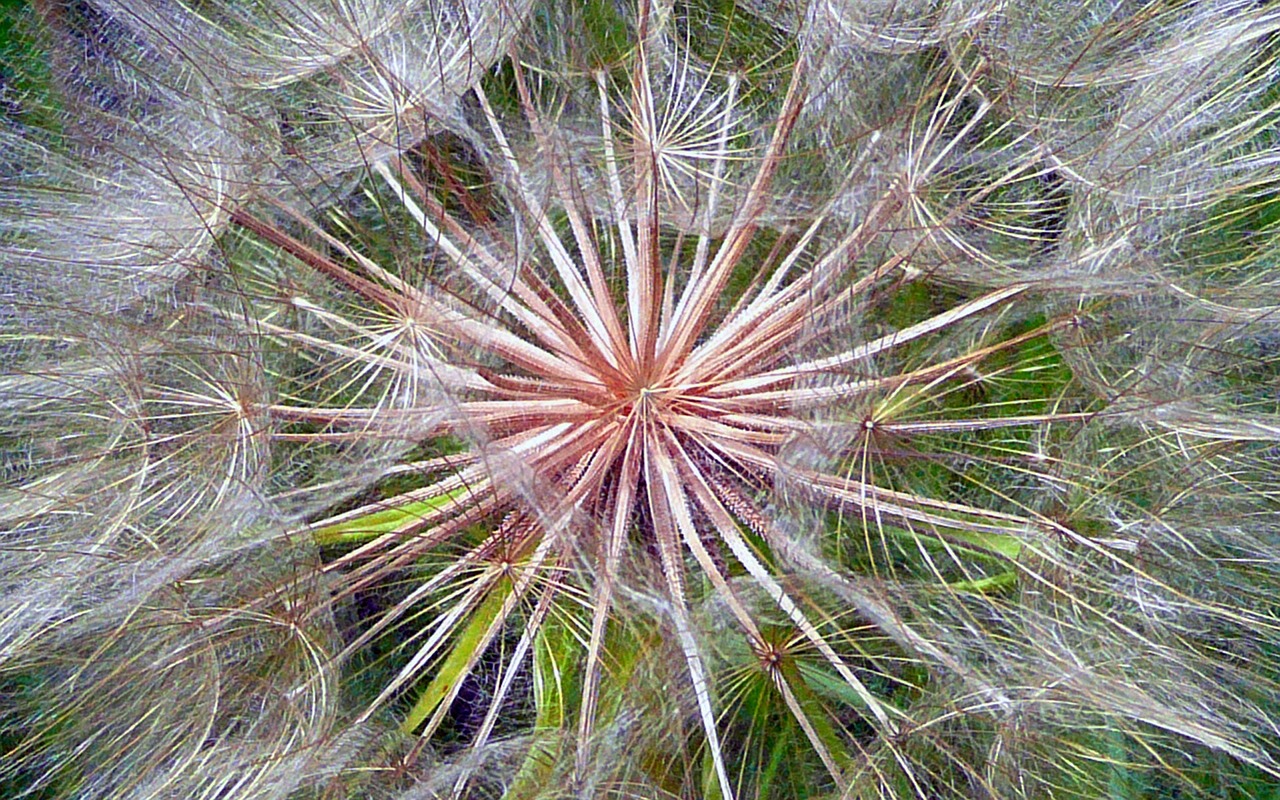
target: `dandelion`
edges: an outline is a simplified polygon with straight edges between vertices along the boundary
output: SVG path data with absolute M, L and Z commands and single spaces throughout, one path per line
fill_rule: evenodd
M 13 700 L 0 728 L 12 793 L 86 797 L 487 796 L 1107 797 L 1256 791 L 1277 776 L 1275 729 L 1274 353 L 1269 352 L 1276 10 L 1249 2 L 1070 10 L 990 4 L 704 3 L 377 3 L 40 5 L 21 44 L 53 65 L 28 81 L 3 134 L 6 377 L 0 685 Z

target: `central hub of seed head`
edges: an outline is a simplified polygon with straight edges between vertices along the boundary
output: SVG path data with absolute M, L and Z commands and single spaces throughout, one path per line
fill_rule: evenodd
M 643 415 L 659 414 L 667 409 L 671 400 L 669 388 L 648 382 L 642 384 L 636 383 L 616 395 L 616 413 L 623 417 L 628 417 L 636 413 Z
M 650 414 L 658 411 L 662 402 L 662 394 L 658 390 L 651 386 L 642 386 L 636 390 L 635 394 L 632 401 L 632 406 L 642 414 Z

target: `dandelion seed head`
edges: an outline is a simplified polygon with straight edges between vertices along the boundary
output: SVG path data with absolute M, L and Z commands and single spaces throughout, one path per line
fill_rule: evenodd
M 0 208 L 5 374 L 0 380 L 0 597 L 0 691 L 17 681 L 17 711 L 0 710 L 1 775 L 59 795 L 282 797 L 313 790 L 336 796 L 536 795 L 548 786 L 588 796 L 873 794 L 893 797 L 1114 795 L 1123 770 L 1209 795 L 1275 772 L 1273 569 L 1275 360 L 1265 343 L 1271 326 L 1275 10 L 1235 0 L 1176 6 L 805 2 L 583 4 L 394 0 L 200 5 L 122 0 L 46 8 L 30 47 L 52 65 L 2 138 Z

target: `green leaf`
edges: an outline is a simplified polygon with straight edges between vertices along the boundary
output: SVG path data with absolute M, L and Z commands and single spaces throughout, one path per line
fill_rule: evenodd
M 485 599 L 473 613 L 443 663 L 401 724 L 401 729 L 406 733 L 412 733 L 431 715 L 450 692 L 456 683 L 466 678 L 468 669 L 487 631 L 501 612 L 502 607 L 513 587 L 509 580 L 503 579 L 498 581 Z
M 428 512 L 438 510 L 456 501 L 469 491 L 466 486 L 437 497 L 406 504 L 402 506 L 386 508 L 355 519 L 316 529 L 312 532 L 315 542 L 322 546 L 359 543 L 395 530 L 406 523 L 419 518 Z

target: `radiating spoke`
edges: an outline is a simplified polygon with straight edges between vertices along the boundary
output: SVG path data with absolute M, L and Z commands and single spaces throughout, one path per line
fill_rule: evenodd
M 662 447 L 658 432 L 651 428 L 645 432 L 645 454 L 644 465 L 648 505 L 654 524 L 654 537 L 657 542 L 670 605 L 669 612 L 686 664 L 706 739 L 706 746 L 711 757 L 722 796 L 728 800 L 735 796 L 724 761 L 711 696 L 711 684 L 689 621 L 684 580 L 684 567 L 680 552 L 680 537 L 666 482 L 672 478 L 662 470 L 659 453 Z

